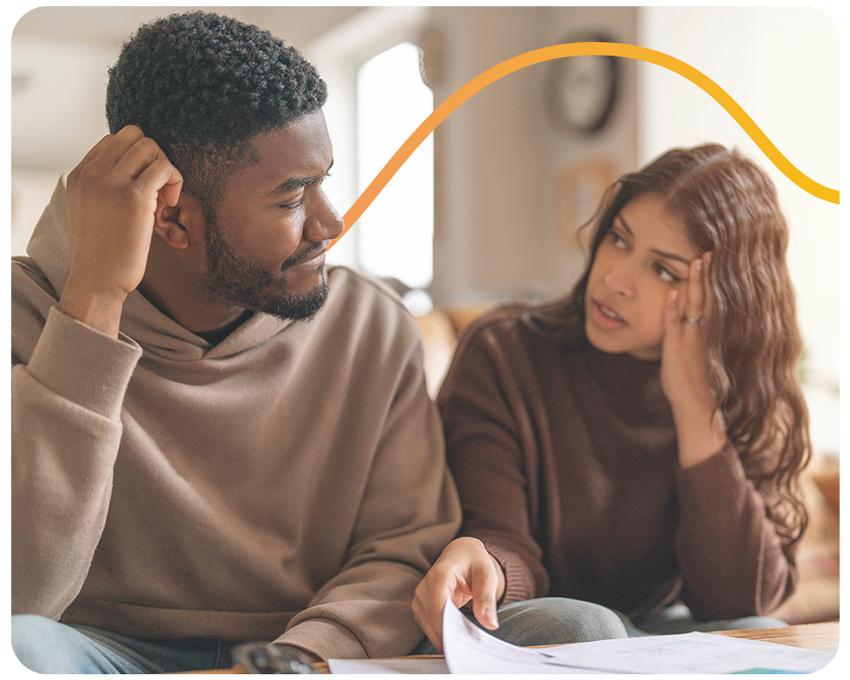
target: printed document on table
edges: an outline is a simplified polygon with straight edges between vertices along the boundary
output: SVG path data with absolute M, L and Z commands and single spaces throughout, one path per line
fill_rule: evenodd
M 450 673 L 455 674 L 518 674 L 527 673 L 544 674 L 589 673 L 593 670 L 551 665 L 551 659 L 544 651 L 520 647 L 501 641 L 473 624 L 448 600 L 444 608 L 442 637 L 445 659 Z
M 523 648 L 501 641 L 473 624 L 450 602 L 446 602 L 443 615 L 443 648 L 445 659 L 410 659 L 329 660 L 330 673 L 382 673 L 531 674 L 645 673 L 651 674 L 782 673 L 812 673 L 827 667 L 835 652 L 805 649 L 767 642 L 741 639 L 698 632 L 685 634 L 616 639 L 565 645 L 540 649 Z
M 647 673 L 651 674 L 688 673 L 810 673 L 823 669 L 834 658 L 834 652 L 805 649 L 767 642 L 741 639 L 698 632 L 685 634 L 616 639 L 565 645 L 540 649 L 531 649 L 514 646 L 499 640 L 474 625 L 448 601 L 443 618 L 443 644 L 447 668 L 452 673 Z
M 449 674 L 445 662 L 442 658 L 422 658 L 413 657 L 409 658 L 375 659 L 329 659 L 328 663 L 330 674 L 366 674 L 370 675 L 385 674 Z
M 586 667 L 609 672 L 633 673 L 810 673 L 823 669 L 834 658 L 834 652 L 805 649 L 768 642 L 741 639 L 699 632 L 684 634 L 618 639 L 566 645 L 544 649 L 550 657 L 549 663 L 562 663 L 570 667 Z

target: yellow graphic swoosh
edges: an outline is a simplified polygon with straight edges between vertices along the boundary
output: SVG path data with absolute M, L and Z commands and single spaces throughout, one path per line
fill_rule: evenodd
M 713 98 L 725 109 L 783 174 L 800 187 L 816 197 L 835 204 L 839 203 L 839 191 L 824 186 L 805 175 L 783 155 L 735 100 L 711 79 L 687 63 L 658 51 L 628 44 L 601 42 L 584 42 L 557 45 L 533 50 L 507 60 L 487 70 L 458 89 L 424 120 L 396 152 L 346 213 L 344 217 L 345 229 L 331 245 L 341 238 L 359 218 L 424 139 L 461 104 L 488 85 L 509 74 L 531 65 L 559 58 L 583 55 L 607 55 L 634 59 L 662 66 L 690 80 Z

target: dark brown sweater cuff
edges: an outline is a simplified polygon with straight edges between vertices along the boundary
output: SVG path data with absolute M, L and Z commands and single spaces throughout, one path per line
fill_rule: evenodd
M 512 603 L 535 598 L 533 580 L 527 568 L 521 559 L 513 552 L 485 542 L 485 546 L 488 552 L 495 558 L 502 568 L 505 576 L 505 591 L 501 600 L 497 603 L 498 607 Z

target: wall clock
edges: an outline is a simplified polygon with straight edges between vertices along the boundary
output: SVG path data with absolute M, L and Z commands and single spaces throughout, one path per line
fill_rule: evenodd
M 618 96 L 620 78 L 617 58 L 605 55 L 581 55 L 556 59 L 549 62 L 546 84 L 546 102 L 548 114 L 553 125 L 560 130 L 590 134 L 599 133 L 610 119 Z M 575 37 L 566 38 L 561 43 L 582 42 L 611 42 L 601 35 L 591 35 L 579 39 Z

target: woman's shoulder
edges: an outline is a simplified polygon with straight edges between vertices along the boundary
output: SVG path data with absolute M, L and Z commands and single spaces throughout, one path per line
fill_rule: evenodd
M 581 332 L 578 344 L 570 341 L 575 325 L 570 320 L 572 312 L 565 311 L 563 323 L 551 325 L 546 317 L 541 321 L 539 314 L 543 306 L 526 302 L 512 302 L 497 307 L 485 313 L 466 326 L 460 335 L 451 366 L 445 382 L 456 387 L 470 380 L 477 382 L 482 380 L 499 382 L 505 380 L 512 384 L 529 380 L 536 381 L 541 379 L 540 366 L 552 367 L 564 353 L 578 348 L 585 336 Z
M 544 303 L 520 302 L 512 302 L 500 305 L 485 313 L 469 324 L 460 335 L 458 349 L 463 350 L 465 346 L 479 344 L 483 342 L 498 343 L 547 344 L 554 343 L 563 346 L 564 350 L 577 349 L 586 343 L 583 320 L 569 297 Z

